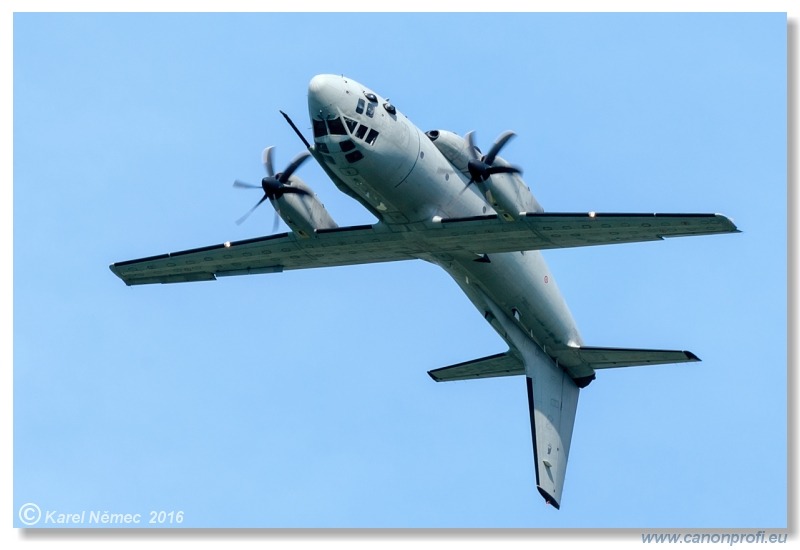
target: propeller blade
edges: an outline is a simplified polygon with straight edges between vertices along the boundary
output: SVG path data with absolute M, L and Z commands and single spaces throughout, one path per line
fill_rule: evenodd
M 459 193 L 459 197 L 465 193 L 470 187 L 470 185 L 474 183 L 473 179 L 467 182 L 467 183 Z
M 271 146 L 264 149 L 262 153 L 262 162 L 265 168 L 266 173 L 269 177 L 273 177 L 274 173 L 272 159 L 272 152 L 274 148 Z
M 488 169 L 487 173 L 491 175 L 491 174 L 504 173 L 517 173 L 521 174 L 522 170 L 515 166 L 493 166 Z
M 474 137 L 475 131 L 470 131 L 465 136 L 468 143 L 468 152 L 472 160 L 478 160 L 478 155 L 476 146 L 474 144 Z
M 485 163 L 490 165 L 494 163 L 495 158 L 501 149 L 505 146 L 508 141 L 516 135 L 513 131 L 507 131 L 500 135 L 484 159 Z
M 298 187 L 294 187 L 287 185 L 282 185 L 277 194 L 279 197 L 286 194 L 312 195 L 309 191 Z
M 261 186 L 252 184 L 238 180 L 235 180 L 233 184 L 234 187 L 239 188 L 257 189 L 261 189 L 262 187 Z
M 311 155 L 308 151 L 304 151 L 296 156 L 283 172 L 279 175 L 278 180 L 281 184 L 287 183 L 289 179 L 295 170 L 301 166 Z
M 273 221 L 272 234 L 276 233 L 279 227 L 280 218 L 280 214 L 278 209 L 276 208 L 274 217 Z
M 243 223 L 262 203 L 268 199 L 267 195 L 265 194 L 251 209 L 236 221 L 236 224 L 239 225 Z

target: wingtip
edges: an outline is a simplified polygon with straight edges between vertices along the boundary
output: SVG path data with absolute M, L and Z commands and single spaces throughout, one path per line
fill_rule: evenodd
M 110 271 L 119 278 L 123 280 L 124 282 L 124 279 L 120 273 L 119 271 L 116 263 L 113 263 L 109 265 L 109 267 Z
M 738 228 L 733 219 L 723 214 L 719 213 L 715 213 L 714 216 L 723 221 L 727 227 L 727 231 L 731 233 L 741 233 L 742 231 Z
M 689 361 L 696 362 L 701 362 L 702 360 L 695 354 L 693 352 L 684 350 L 683 354 L 684 353 Z

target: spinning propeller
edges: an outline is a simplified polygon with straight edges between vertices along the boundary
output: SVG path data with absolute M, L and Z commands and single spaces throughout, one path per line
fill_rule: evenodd
M 286 194 L 292 194 L 309 195 L 310 193 L 304 189 L 291 186 L 288 182 L 293 173 L 310 157 L 310 153 L 305 151 L 296 156 L 290 163 L 283 172 L 275 174 L 273 169 L 272 156 L 273 147 L 267 147 L 262 153 L 262 159 L 267 175 L 262 180 L 260 186 L 236 180 L 233 185 L 238 188 L 246 188 L 263 189 L 264 195 L 249 211 L 236 221 L 237 225 L 243 223 L 258 206 L 269 199 L 275 208 L 276 212 L 273 227 L 273 233 L 277 230 L 280 212 L 277 200 Z
M 474 143 L 474 132 L 470 131 L 466 136 L 470 158 L 468 162 L 468 168 L 471 178 L 467 184 L 477 183 L 481 183 L 487 180 L 491 175 L 499 173 L 521 173 L 521 169 L 513 166 L 495 166 L 494 163 L 497 156 L 500 151 L 515 134 L 510 131 L 505 132 L 499 136 L 489 151 L 487 155 L 479 157 L 479 150 Z

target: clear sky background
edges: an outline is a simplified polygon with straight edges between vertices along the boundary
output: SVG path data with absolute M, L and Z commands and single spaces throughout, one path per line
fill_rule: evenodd
M 787 438 L 786 17 L 782 14 L 512 14 L 145 15 L 17 14 L 14 18 L 14 355 L 14 512 L 31 501 L 45 510 L 118 512 L 183 511 L 183 527 L 781 528 L 787 524 Z M 425 371 L 506 350 L 506 346 L 443 271 L 420 261 L 234 278 L 214 282 L 128 288 L 107 269 L 117 261 L 269 234 L 274 213 L 264 206 L 241 226 L 233 224 L 260 196 L 230 186 L 235 178 L 259 182 L 261 149 L 276 145 L 276 164 L 282 166 L 304 148 L 277 110 L 285 110 L 308 136 L 307 83 L 317 73 L 343 73 L 386 96 L 421 129 L 475 130 L 484 150 L 506 129 L 518 132 L 502 156 L 524 168 L 524 178 L 547 211 L 720 212 L 732 217 L 744 233 L 545 253 L 588 345 L 688 349 L 702 357 L 703 363 L 604 371 L 581 393 L 561 511 L 546 507 L 535 486 L 525 385 L 522 378 L 435 384 Z M 311 161 L 297 173 L 313 187 L 340 225 L 372 223 L 371 215 L 337 189 Z

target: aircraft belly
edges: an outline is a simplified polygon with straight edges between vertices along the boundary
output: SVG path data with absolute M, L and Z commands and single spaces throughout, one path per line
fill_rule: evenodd
M 474 261 L 479 258 L 454 258 L 450 261 L 437 261 L 456 281 L 481 313 L 485 315 L 488 308 L 486 301 L 490 300 L 520 327 L 535 343 L 546 351 L 581 346 L 583 342 L 574 320 L 541 254 L 536 251 L 494 254 L 488 256 L 488 261 Z M 574 379 L 594 374 L 592 370 L 577 365 L 563 365 Z M 500 335 L 505 338 L 506 331 L 492 323 Z

